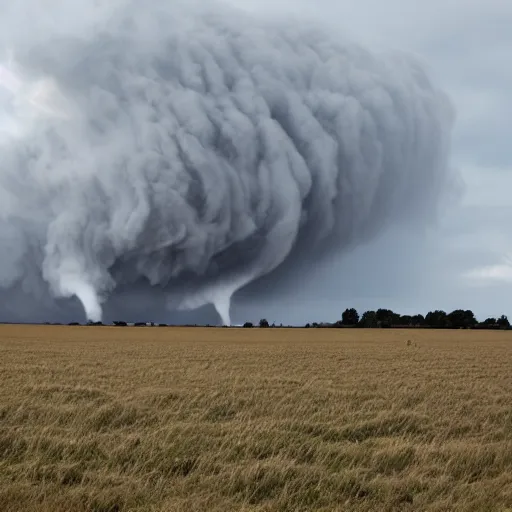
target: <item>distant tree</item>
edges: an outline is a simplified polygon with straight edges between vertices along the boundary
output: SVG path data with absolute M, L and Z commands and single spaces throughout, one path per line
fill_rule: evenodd
M 494 317 L 488 317 L 490 318 L 486 318 L 483 322 L 479 322 L 477 325 L 478 328 L 485 329 L 495 329 L 499 328 L 498 321 L 498 319 Z
M 247 323 L 244 323 L 243 327 L 246 328 L 251 328 L 253 327 L 253 323 L 249 322 L 245 322 Z
M 423 315 L 419 314 L 412 316 L 412 325 L 415 326 L 421 326 L 425 325 L 425 318 Z
M 446 319 L 447 321 L 447 326 L 453 328 L 470 328 L 474 327 L 477 323 L 474 313 L 470 310 L 466 310 L 458 309 L 460 310 L 455 310 L 447 315 Z
M 269 326 L 269 322 L 265 319 L 261 319 L 259 322 L 259 327 L 262 328 L 268 328 Z
M 501 329 L 506 329 L 510 328 L 510 323 L 506 315 L 502 315 L 497 321 L 497 323 Z
M 359 324 L 361 327 L 368 328 L 374 328 L 378 326 L 377 316 L 375 311 L 366 311 L 362 316 L 360 321 Z
M 464 327 L 467 328 L 474 328 L 478 323 L 478 322 L 472 310 L 465 310 L 464 313 Z
M 447 326 L 453 328 L 462 328 L 465 326 L 464 319 L 465 321 L 464 314 L 464 310 L 458 309 L 460 310 L 455 310 L 448 314 L 447 314 L 446 318 L 447 322 Z
M 310 326 L 311 328 L 310 323 L 307 323 L 305 326 L 305 328 L 310 328 Z
M 466 327 L 471 328 L 475 327 L 478 323 L 478 321 L 475 316 L 472 310 L 465 310 L 465 315 L 464 315 L 466 326 Z
M 347 308 L 342 314 L 342 325 L 351 326 L 357 325 L 359 321 L 359 315 L 356 309 L 354 308 Z
M 396 324 L 397 325 L 404 327 L 409 327 L 413 325 L 412 318 L 412 316 L 408 315 L 402 315 L 401 317 L 400 315 Z
M 112 323 L 116 326 L 127 326 L 127 322 L 123 321 L 115 321 Z
M 384 327 L 390 327 L 394 325 L 398 325 L 400 321 L 400 316 L 392 311 L 387 309 L 378 309 L 376 313 L 377 322 L 379 326 Z
M 432 328 L 446 328 L 448 324 L 447 319 L 447 315 L 445 311 L 439 310 L 428 312 L 425 318 L 425 325 Z

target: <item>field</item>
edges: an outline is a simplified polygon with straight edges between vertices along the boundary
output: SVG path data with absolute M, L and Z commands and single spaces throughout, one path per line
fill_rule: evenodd
M 0 511 L 5 512 L 233 511 L 512 511 L 512 332 L 406 330 L 220 329 L 0 326 Z

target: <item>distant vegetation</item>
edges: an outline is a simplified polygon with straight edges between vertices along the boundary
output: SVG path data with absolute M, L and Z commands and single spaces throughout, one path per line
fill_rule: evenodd
M 412 315 L 401 315 L 388 309 L 369 310 L 360 315 L 355 308 L 348 308 L 341 314 L 341 319 L 333 323 L 323 322 L 316 322 L 308 323 L 303 327 L 310 328 L 421 328 L 444 329 L 510 329 L 511 325 L 506 315 L 498 317 L 491 317 L 479 322 L 471 310 L 458 309 L 448 313 L 441 310 L 430 311 L 424 316 L 420 314 Z M 143 322 L 129 323 L 125 321 L 115 321 L 111 324 L 115 326 L 154 327 L 167 327 L 168 325 L 163 323 L 157 324 L 150 322 Z M 272 324 L 266 319 L 262 319 L 256 324 L 249 322 L 243 323 L 243 328 L 268 328 L 297 327 Z M 87 325 L 96 326 L 105 325 L 100 322 L 88 322 Z M 72 322 L 68 325 L 81 325 L 77 322 Z M 187 325 L 187 327 L 196 327 L 200 325 Z M 60 325 L 55 323 L 51 325 Z
M 366 311 L 360 318 L 358 313 L 353 307 L 343 312 L 341 321 L 331 325 L 338 327 L 395 328 L 438 328 L 459 329 L 464 328 L 468 329 L 472 328 L 489 329 L 507 329 L 511 327 L 507 316 L 502 315 L 498 318 L 491 317 L 479 322 L 471 310 L 466 310 L 458 309 L 448 313 L 441 310 L 429 311 L 426 316 L 420 314 L 414 315 L 401 315 L 390 310 L 386 309 L 379 309 L 375 311 Z

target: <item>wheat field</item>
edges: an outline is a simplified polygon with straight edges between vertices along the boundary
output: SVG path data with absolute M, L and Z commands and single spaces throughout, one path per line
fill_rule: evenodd
M 94 512 L 151 511 L 501 511 L 512 510 L 512 332 L 330 329 L 242 329 L 0 326 L 0 511 Z

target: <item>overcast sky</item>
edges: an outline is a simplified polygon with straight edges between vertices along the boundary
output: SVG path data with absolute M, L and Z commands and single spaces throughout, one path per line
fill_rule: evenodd
M 438 86 L 448 93 L 454 105 L 457 118 L 453 135 L 451 166 L 458 169 L 462 178 L 461 195 L 427 233 L 404 231 L 397 227 L 384 232 L 370 243 L 356 247 L 352 252 L 334 255 L 302 270 L 300 278 L 291 279 L 288 291 L 272 288 L 272 282 L 267 280 L 262 294 L 262 282 L 243 289 L 235 296 L 232 312 L 235 323 L 266 317 L 271 322 L 301 324 L 309 321 L 338 320 L 346 307 L 355 307 L 361 312 L 382 307 L 402 313 L 425 313 L 433 309 L 472 309 L 479 319 L 504 314 L 512 318 L 512 302 L 509 298 L 512 287 L 512 239 L 508 226 L 512 211 L 509 195 L 512 187 L 512 151 L 508 127 L 512 114 L 512 72 L 508 61 L 512 52 L 512 0 L 430 0 L 426 2 L 401 0 L 223 0 L 240 8 L 273 18 L 281 17 L 298 22 L 315 20 L 371 49 L 394 49 L 411 52 L 421 60 Z M 133 309 L 139 312 L 143 303 L 149 312 L 160 311 L 157 321 L 168 319 L 169 313 L 162 309 L 163 299 L 151 291 L 149 297 L 134 296 Z M 11 294 L 9 304 L 16 310 L 26 310 L 28 298 L 21 296 L 19 305 Z M 5 29 L 0 38 L 25 37 L 19 34 L 15 23 L 9 23 L 13 31 Z M 62 10 L 62 19 L 75 19 L 81 27 L 82 19 Z M 45 20 L 37 15 L 37 27 L 43 31 Z M 120 309 L 129 307 L 128 300 L 122 297 Z M 75 25 L 65 25 L 68 31 L 75 32 Z M 210 306 L 212 320 L 217 320 L 214 310 Z M 40 303 L 35 303 L 34 310 L 40 310 Z M 89 5 L 89 0 L 80 0 L 83 5 Z M 159 298 L 159 310 L 155 305 Z
M 451 310 L 457 308 L 472 309 L 479 318 L 503 313 L 512 317 L 512 267 L 507 262 L 507 255 L 512 255 L 512 240 L 509 227 L 512 209 L 509 197 L 512 184 L 512 150 L 509 127 L 512 116 L 512 73 L 509 62 L 512 51 L 512 2 L 507 0 L 430 0 L 424 3 L 406 0 L 228 0 L 237 6 L 268 15 L 313 19 L 333 26 L 347 36 L 370 47 L 406 50 L 414 53 L 422 60 L 439 86 L 449 94 L 458 114 L 453 137 L 452 165 L 460 170 L 465 185 L 463 196 L 426 236 L 402 232 L 387 232 L 373 242 L 311 270 L 310 279 L 297 283 L 288 297 L 276 296 L 263 303 L 253 304 L 247 291 L 234 305 L 234 318 L 266 316 L 271 321 L 300 322 L 304 319 L 337 319 L 345 307 L 354 306 L 361 310 L 387 306 L 401 313 L 419 312 L 424 313 L 433 308 Z

